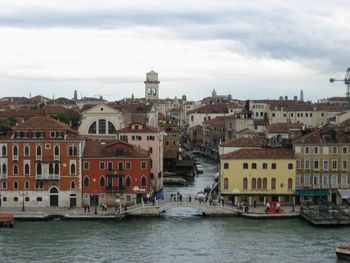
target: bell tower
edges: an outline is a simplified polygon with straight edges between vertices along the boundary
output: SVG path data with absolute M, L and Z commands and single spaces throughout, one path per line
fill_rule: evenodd
M 145 99 L 148 100 L 158 100 L 159 98 L 159 85 L 160 81 L 158 79 L 158 73 L 157 73 L 153 70 L 147 73 L 146 74 L 146 81 L 144 81 L 145 85 Z

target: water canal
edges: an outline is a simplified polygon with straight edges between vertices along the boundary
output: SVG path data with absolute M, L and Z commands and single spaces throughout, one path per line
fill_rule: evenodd
M 334 252 L 335 247 L 339 244 L 350 241 L 350 228 L 316 228 L 299 219 L 275 220 L 253 220 L 238 218 L 213 218 L 199 217 L 197 212 L 189 209 L 179 208 L 168 211 L 164 218 L 140 219 L 131 219 L 119 221 L 83 221 L 16 222 L 16 228 L 10 229 L 6 228 L 0 229 L 0 262 L 149 262 L 338 262 Z M 217 171 L 212 162 L 202 162 L 205 172 L 184 188 L 168 187 L 163 192 L 170 193 L 179 191 L 184 195 L 193 194 L 212 184 Z

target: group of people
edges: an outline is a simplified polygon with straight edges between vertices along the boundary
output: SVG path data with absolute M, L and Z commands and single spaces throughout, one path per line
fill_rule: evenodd
M 172 202 L 182 202 L 183 197 L 181 193 L 180 195 L 180 192 L 177 192 L 176 194 L 171 193 L 170 197 Z

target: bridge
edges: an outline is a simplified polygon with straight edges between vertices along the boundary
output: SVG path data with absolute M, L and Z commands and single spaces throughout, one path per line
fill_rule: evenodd
M 227 205 L 222 205 L 214 202 L 211 204 L 208 202 L 203 202 L 195 200 L 187 201 L 189 200 L 179 201 L 163 200 L 159 200 L 152 204 L 147 204 L 143 203 L 132 206 L 127 208 L 127 210 L 121 211 L 120 215 L 131 216 L 160 216 L 165 212 L 170 209 L 177 208 L 190 208 L 195 209 L 201 211 L 202 215 L 211 216 L 229 216 L 238 215 L 239 213 L 235 207 Z

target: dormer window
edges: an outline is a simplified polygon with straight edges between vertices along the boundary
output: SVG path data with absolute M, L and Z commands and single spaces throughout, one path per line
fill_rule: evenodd
M 50 138 L 55 138 L 56 136 L 56 132 L 52 131 L 50 133 Z

